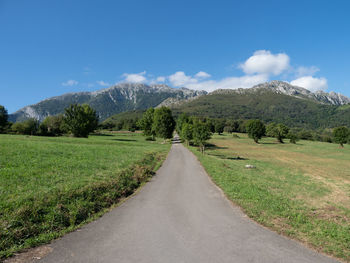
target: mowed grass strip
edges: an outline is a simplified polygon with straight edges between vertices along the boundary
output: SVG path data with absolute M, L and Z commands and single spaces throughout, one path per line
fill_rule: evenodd
M 342 148 L 335 144 L 305 141 L 300 141 L 296 145 L 288 143 L 278 144 L 274 138 L 265 138 L 261 140 L 260 144 L 256 144 L 244 134 L 236 134 L 239 138 L 226 134 L 221 136 L 216 135 L 210 140 L 211 146 L 207 148 L 206 154 L 202 155 L 195 146 L 189 148 L 196 155 L 216 184 L 223 189 L 227 196 L 237 204 L 242 207 L 246 214 L 263 225 L 285 235 L 304 242 L 320 251 L 350 262 L 350 146 L 346 145 Z M 256 169 L 248 169 L 244 167 L 248 164 L 254 165 Z
M 165 158 L 170 148 L 170 143 L 165 143 L 161 140 L 154 142 L 146 141 L 142 135 L 135 133 L 119 133 L 117 134 L 93 135 L 88 138 L 52 137 L 39 137 L 8 135 L 0 135 L 0 259 L 8 256 L 21 249 L 41 244 L 72 230 L 87 221 L 102 213 L 107 208 L 131 194 L 136 188 L 149 179 Z

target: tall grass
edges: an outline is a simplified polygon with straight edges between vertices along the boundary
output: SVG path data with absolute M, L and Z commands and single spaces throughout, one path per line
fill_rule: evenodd
M 195 147 L 189 147 L 194 152 L 216 184 L 223 189 L 227 196 L 242 208 L 252 218 L 258 222 L 282 234 L 302 241 L 318 250 L 350 262 L 350 148 L 346 145 L 343 150 L 336 144 L 302 141 L 295 145 L 287 143 L 281 145 L 271 138 L 264 138 L 258 145 L 244 135 L 238 134 L 238 138 L 231 135 L 216 136 L 210 141 L 212 145 L 203 156 Z M 256 169 L 245 169 L 246 164 L 253 164 Z
M 47 241 L 75 228 L 133 192 L 139 186 L 150 178 L 157 167 L 164 159 L 171 145 L 154 142 L 147 142 L 140 134 L 119 134 L 117 135 L 92 136 L 88 139 L 61 137 L 54 138 L 7 135 L 0 135 L 0 258 L 6 257 L 23 248 L 37 245 Z

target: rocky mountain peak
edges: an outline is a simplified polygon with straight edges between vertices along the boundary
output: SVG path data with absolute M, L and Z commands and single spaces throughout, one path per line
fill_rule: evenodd
M 251 88 L 245 89 L 239 88 L 241 89 L 225 90 L 216 90 L 210 94 L 228 94 L 233 93 L 244 94 L 268 91 L 271 91 L 280 94 L 288 95 L 302 99 L 307 99 L 315 101 L 319 103 L 325 104 L 336 105 L 342 105 L 350 103 L 350 98 L 338 93 L 332 92 L 328 93 L 323 91 L 317 91 L 314 93 L 304 88 L 296 86 L 291 85 L 290 83 L 276 80 L 256 85 Z

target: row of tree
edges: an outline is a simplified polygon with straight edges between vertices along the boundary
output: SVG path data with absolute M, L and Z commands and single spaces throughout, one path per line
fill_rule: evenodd
M 283 143 L 283 138 L 289 138 L 291 143 L 295 143 L 299 139 L 297 135 L 285 125 L 280 123 L 280 124 L 271 123 L 266 126 L 262 121 L 258 120 L 249 120 L 246 124 L 246 129 L 249 137 L 253 138 L 256 143 L 264 136 L 274 137 L 279 141 L 277 142 Z M 341 126 L 343 127 L 337 127 L 333 129 L 333 138 L 334 142 L 339 143 L 342 148 L 345 143 L 350 142 L 350 131 L 347 127 Z
M 88 134 L 96 129 L 98 124 L 98 117 L 95 110 L 86 104 L 81 105 L 77 104 L 73 104 L 66 108 L 64 114 L 46 117 L 40 124 L 38 120 L 31 118 L 22 122 L 17 122 L 13 124 L 8 121 L 8 115 L 6 109 L 2 106 L 0 106 L 0 132 L 5 132 L 28 135 L 57 136 L 68 133 L 76 137 L 88 137 Z
M 305 140 L 317 141 L 326 142 L 332 143 L 333 142 L 339 143 L 339 136 L 335 137 L 335 133 L 334 131 L 338 128 L 328 128 L 316 130 L 308 130 L 301 128 L 295 128 L 297 127 L 290 128 L 283 124 L 270 123 L 265 126 L 265 132 L 263 136 L 276 137 L 278 141 L 283 142 L 283 138 L 288 138 L 293 143 L 300 139 Z M 230 133 L 235 132 L 244 133 L 248 133 L 247 127 L 251 120 L 241 120 L 243 119 L 236 120 L 228 119 L 200 118 L 203 122 L 207 123 L 211 132 L 220 134 L 224 132 Z M 346 142 L 350 143 L 350 137 Z
M 190 117 L 186 114 L 182 114 L 177 118 L 176 125 L 176 129 L 179 135 L 186 141 L 195 143 L 204 149 L 206 138 L 210 138 L 210 134 L 215 132 L 219 134 L 226 132 L 230 133 L 235 132 L 247 132 L 250 137 L 256 142 L 263 136 L 275 137 L 279 142 L 283 143 L 283 139 L 288 138 L 292 144 L 300 139 L 313 140 L 318 140 L 338 143 L 342 146 L 346 143 L 350 143 L 350 130 L 346 127 L 340 127 L 324 130 L 322 134 L 311 131 L 296 129 L 291 129 L 285 125 L 272 123 L 266 125 L 259 120 L 234 120 L 203 118 Z M 0 105 L 0 132 L 11 132 L 21 134 L 51 136 L 58 136 L 66 133 L 70 133 L 77 137 L 87 137 L 89 133 L 95 130 L 98 126 L 98 117 L 95 110 L 86 104 L 81 105 L 75 104 L 71 104 L 65 111 L 63 115 L 49 116 L 41 123 L 34 119 L 29 119 L 23 122 L 12 123 L 8 122 L 8 113 L 6 109 Z M 175 122 L 170 109 L 165 107 L 157 109 L 150 108 L 145 112 L 140 120 L 129 122 L 123 122 L 120 128 L 125 127 L 134 131 L 139 128 L 143 131 L 145 135 L 153 139 L 157 136 L 165 139 L 171 138 L 175 126 Z

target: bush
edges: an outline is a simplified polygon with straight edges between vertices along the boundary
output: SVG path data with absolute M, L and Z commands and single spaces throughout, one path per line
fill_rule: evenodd
M 17 122 L 12 125 L 11 130 L 16 133 L 18 134 L 29 135 L 36 135 L 39 129 L 39 123 L 36 119 L 32 118 L 29 119 L 23 122 Z
M 56 136 L 61 135 L 65 132 L 64 129 L 64 119 L 63 115 L 58 115 L 54 116 L 50 116 L 46 117 L 39 127 L 39 134 L 45 136 Z

